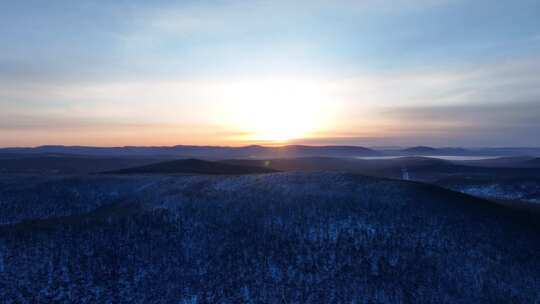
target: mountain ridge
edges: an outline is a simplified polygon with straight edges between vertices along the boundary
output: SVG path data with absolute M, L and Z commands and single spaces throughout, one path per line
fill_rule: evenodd
M 165 146 L 133 146 L 111 147 L 75 146 L 68 146 L 50 145 L 48 146 L 42 146 L 26 148 L 4 148 L 0 149 L 0 154 L 5 153 L 56 153 L 89 155 L 148 156 L 158 155 L 165 156 L 171 156 L 187 158 L 204 158 L 208 159 L 270 157 L 272 156 L 281 157 L 324 156 L 346 157 L 363 156 L 375 156 L 382 154 L 379 152 L 365 147 L 357 146 L 314 146 L 300 145 L 270 146 L 251 145 L 238 147 L 224 146 L 197 146 L 187 145 Z
M 279 171 L 273 169 L 262 167 L 230 164 L 221 162 L 215 162 L 196 159 L 181 159 L 179 160 L 175 160 L 162 162 L 136 167 L 104 172 L 106 174 L 200 174 L 231 175 L 254 174 L 274 173 Z

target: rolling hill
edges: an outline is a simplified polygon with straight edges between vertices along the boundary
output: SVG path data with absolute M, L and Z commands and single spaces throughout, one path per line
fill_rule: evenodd
M 4 154 L 0 154 L 0 174 L 76 174 L 95 173 L 105 171 L 116 170 L 159 162 L 161 159 L 138 157 L 93 156 L 56 154 L 43 153 L 45 154 L 9 153 Z
M 536 258 L 540 248 L 538 217 L 427 184 L 391 180 L 339 173 L 312 172 L 233 176 L 198 175 L 186 176 L 89 176 L 62 178 L 18 176 L 14 182 L 6 176 L 0 179 L 0 218 L 10 218 L 10 213 L 22 216 L 20 220 L 0 225 L 0 284 L 5 303 L 49 302 L 64 303 L 283 303 L 531 303 L 540 300 L 540 261 Z M 34 193 L 35 201 L 23 198 Z M 89 205 L 87 201 L 100 202 Z
M 401 178 L 402 174 L 402 168 L 407 167 L 412 169 L 431 168 L 446 164 L 451 165 L 448 161 L 430 158 L 416 157 L 406 157 L 391 159 L 368 159 L 337 158 L 315 157 L 308 158 L 273 159 L 263 160 L 225 160 L 222 162 L 239 165 L 248 165 L 261 167 L 265 167 L 281 171 L 336 171 L 381 177 L 392 178 Z
M 215 160 L 231 158 L 275 158 L 298 157 L 310 157 L 314 156 L 329 157 L 343 157 L 374 156 L 382 154 L 374 150 L 363 147 L 353 146 L 315 146 L 293 145 L 274 147 L 261 146 L 255 145 L 240 147 L 198 146 L 191 146 L 179 145 L 177 146 L 145 147 L 97 147 L 75 146 L 43 146 L 32 148 L 6 148 L 0 149 L 0 154 L 33 154 L 40 153 L 73 154 L 91 156 L 142 157 L 163 158 L 194 158 L 210 160 Z
M 240 165 L 236 165 L 218 162 L 214 162 L 195 159 L 183 159 L 177 160 L 156 163 L 138 167 L 106 172 L 110 174 L 210 174 L 223 175 L 250 174 L 259 174 L 276 172 L 276 170 L 262 167 Z
M 533 158 L 535 159 L 528 160 L 523 163 L 527 166 L 529 166 L 539 168 L 540 168 L 540 158 Z
M 412 147 L 400 150 L 399 153 L 405 155 L 422 155 L 426 156 L 431 155 L 472 155 L 477 154 L 473 151 L 467 150 L 462 148 L 456 147 L 435 148 L 426 146 L 415 146 L 417 147 Z
M 407 169 L 412 179 L 427 182 L 432 182 L 443 178 L 452 177 L 459 177 L 468 178 L 482 176 L 480 177 L 515 178 L 535 178 L 540 177 L 540 171 L 532 166 L 522 167 L 491 167 L 487 164 L 477 167 L 475 162 L 463 161 L 451 161 L 427 157 L 403 157 L 387 159 L 363 159 L 341 158 L 318 158 L 273 159 L 261 160 L 228 160 L 222 161 L 230 164 L 266 167 L 282 171 L 337 171 L 381 177 L 401 179 L 402 175 L 402 170 Z

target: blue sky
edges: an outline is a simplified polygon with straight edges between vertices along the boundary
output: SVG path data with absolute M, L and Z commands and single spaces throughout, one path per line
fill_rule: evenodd
M 46 144 L 127 145 L 215 144 L 239 145 L 257 143 L 289 142 L 319 144 L 475 146 L 540 146 L 540 41 L 540 1 L 458 1 L 446 0 L 346 1 L 278 1 L 68 1 L 2 1 L 0 7 L 0 146 L 24 146 Z

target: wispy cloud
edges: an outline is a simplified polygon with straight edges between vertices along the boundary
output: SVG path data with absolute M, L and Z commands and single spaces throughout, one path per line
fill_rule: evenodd
M 449 0 L 408 0 L 386 1 L 365 0 L 361 1 L 341 0 L 334 1 L 320 0 L 312 0 L 288 1 L 282 0 L 270 1 L 256 0 L 254 1 L 232 1 L 213 3 L 196 2 L 182 5 L 175 5 L 149 10 L 141 20 L 145 29 L 157 31 L 164 33 L 183 35 L 202 33 L 232 33 L 236 34 L 257 31 L 264 29 L 284 29 L 295 30 L 290 26 L 321 16 L 338 13 L 342 16 L 361 16 L 373 13 L 398 14 L 407 13 L 413 11 L 436 8 L 450 2 Z
M 320 131 L 326 134 L 310 134 L 311 140 L 330 138 L 357 142 L 361 139 L 397 137 L 422 138 L 426 141 L 446 138 L 460 145 L 459 134 L 476 134 L 478 142 L 482 142 L 482 133 L 491 134 L 497 130 L 499 138 L 507 138 L 506 134 L 523 133 L 518 139 L 532 143 L 538 140 L 534 133 L 540 128 L 536 118 L 540 116 L 540 79 L 537 75 L 540 65 L 535 56 L 524 60 L 459 66 L 448 69 L 422 68 L 392 72 L 369 72 L 355 78 L 310 80 L 305 86 L 307 91 L 317 90 L 317 98 L 323 98 L 335 112 L 333 121 Z M 284 100 L 268 101 L 268 90 L 286 90 L 284 79 L 275 83 L 255 79 L 247 82 L 227 81 L 188 81 L 184 80 L 89 83 L 46 83 L 0 82 L 0 104 L 4 110 L 0 115 L 0 129 L 13 132 L 17 130 L 36 130 L 58 125 L 64 130 L 83 131 L 95 126 L 122 129 L 146 125 L 150 128 L 161 126 L 181 126 L 185 132 L 198 132 L 199 125 L 214 125 L 214 137 L 234 141 L 233 136 L 224 136 L 222 132 L 248 134 L 251 130 L 242 130 L 240 125 L 233 127 L 235 122 L 233 113 L 245 108 L 264 109 L 270 104 L 281 107 L 283 112 L 296 105 L 311 106 L 310 111 L 316 111 L 317 103 L 299 99 L 308 96 L 304 94 L 288 99 L 286 93 L 274 95 Z M 301 80 L 295 79 L 288 86 L 299 86 Z M 249 104 L 238 103 L 238 97 Z M 356 134 L 335 136 L 351 132 Z
M 135 133 L 147 133 L 147 139 L 162 126 L 170 144 L 197 140 L 186 135 L 205 129 L 207 142 L 232 141 L 254 132 L 237 126 L 237 114 L 272 107 L 274 115 L 292 119 L 291 110 L 302 113 L 331 112 L 331 122 L 307 137 L 310 142 L 355 142 L 393 138 L 423 139 L 426 143 L 444 140 L 460 145 L 459 132 L 466 142 L 506 140 L 538 141 L 538 125 L 533 121 L 540 98 L 538 16 L 539 1 L 527 0 L 510 3 L 482 0 L 473 2 L 460 0 L 413 0 L 379 1 L 372 0 L 226 1 L 147 2 L 136 0 L 129 3 L 62 1 L 52 3 L 4 2 L 0 3 L 0 36 L 4 37 L 0 51 L 0 144 L 37 140 L 39 134 L 50 140 L 53 133 L 70 142 L 91 138 L 98 141 L 100 136 L 111 142 L 120 138 L 135 138 Z M 286 97 L 291 87 L 306 84 L 300 97 Z

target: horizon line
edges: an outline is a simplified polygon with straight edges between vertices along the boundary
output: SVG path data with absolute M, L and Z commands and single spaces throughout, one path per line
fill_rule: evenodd
M 299 144 L 287 144 L 265 145 L 261 144 L 241 145 L 195 145 L 187 144 L 165 145 L 134 145 L 112 146 L 83 145 L 44 144 L 46 145 L 28 146 L 0 146 L 0 150 L 9 149 L 28 149 L 51 148 L 55 147 L 62 148 L 94 148 L 101 149 L 124 148 L 164 148 L 187 147 L 212 148 L 246 148 L 253 147 L 272 148 L 295 147 L 347 147 L 354 148 L 383 149 L 425 148 L 444 149 L 540 149 L 540 146 L 480 146 L 476 147 L 472 146 L 448 146 L 426 145 L 387 145 L 389 146 L 381 145 L 374 146 L 366 145 L 321 145 Z

